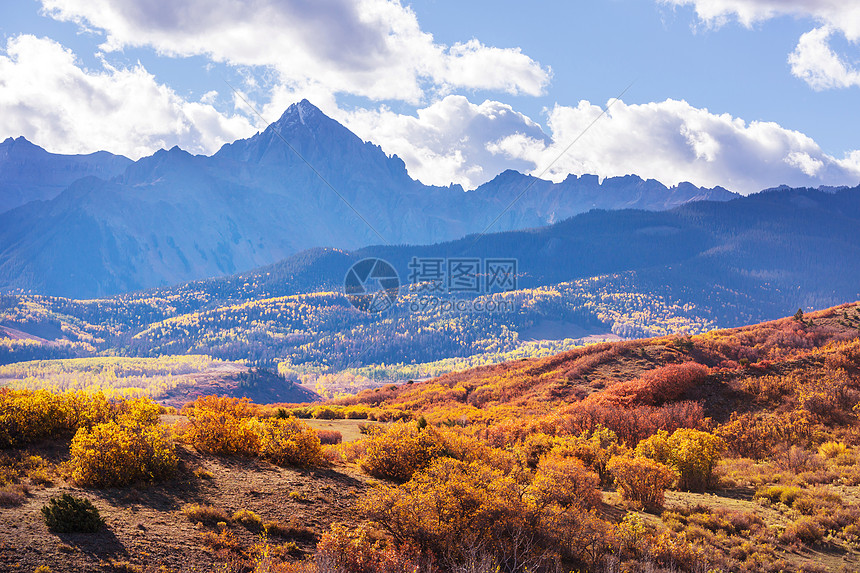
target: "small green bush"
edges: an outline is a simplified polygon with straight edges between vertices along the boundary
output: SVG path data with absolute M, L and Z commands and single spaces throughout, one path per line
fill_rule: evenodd
M 91 533 L 98 531 L 105 525 L 98 511 L 88 499 L 74 497 L 66 492 L 59 497 L 52 498 L 41 510 L 46 524 L 52 531 L 64 533 L 82 532 Z

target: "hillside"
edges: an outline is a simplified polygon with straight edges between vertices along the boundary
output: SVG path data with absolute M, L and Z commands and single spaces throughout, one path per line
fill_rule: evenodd
M 520 360 L 447 374 L 433 380 L 369 391 L 335 401 L 343 405 L 363 404 L 421 412 L 434 421 L 474 420 L 490 424 L 513 415 L 558 417 L 565 414 L 565 407 L 620 405 L 627 407 L 657 408 L 679 402 L 695 402 L 702 405 L 702 415 L 716 422 L 725 422 L 730 416 L 792 406 L 789 388 L 776 386 L 771 396 L 761 394 L 756 381 L 775 376 L 783 378 L 827 379 L 829 371 L 845 367 L 853 377 L 853 367 L 844 366 L 844 360 L 853 360 L 860 333 L 860 303 L 854 303 L 804 314 L 802 319 L 792 317 L 734 329 L 716 330 L 693 336 L 673 336 L 590 345 L 545 358 Z M 674 365 L 700 364 L 711 373 L 675 386 L 658 375 L 663 371 L 671 372 Z M 839 416 L 835 405 L 831 415 Z M 816 392 L 811 385 L 805 391 Z M 655 390 L 654 384 L 666 386 Z M 828 408 L 820 406 L 822 414 Z
M 100 392 L 112 399 L 127 397 L 147 397 L 167 406 L 180 407 L 200 396 L 216 394 L 225 396 L 250 398 L 259 403 L 313 401 L 321 399 L 314 392 L 284 379 L 271 372 L 236 363 L 222 361 L 199 355 L 183 355 L 146 358 L 109 357 L 24 361 L 0 367 L 0 386 L 57 392 Z
M 144 401 L 105 402 L 97 396 L 0 391 L 0 501 L 2 505 L 0 565 L 31 570 L 46 564 L 53 571 L 150 571 L 211 570 L 320 573 L 335 563 L 349 571 L 389 572 L 498 571 L 651 571 L 843 572 L 856 570 L 860 492 L 860 440 L 857 405 L 860 401 L 860 302 L 760 324 L 687 337 L 666 337 L 593 345 L 541 359 L 529 359 L 463 371 L 427 381 L 387 387 L 318 405 L 255 405 L 228 399 L 200 398 L 177 413 Z M 62 533 L 47 528 L 39 509 L 62 492 L 91 500 L 105 522 L 96 533 Z M 141 434 L 160 456 L 126 464 L 121 441 Z M 102 456 L 114 456 L 112 465 L 101 465 Z

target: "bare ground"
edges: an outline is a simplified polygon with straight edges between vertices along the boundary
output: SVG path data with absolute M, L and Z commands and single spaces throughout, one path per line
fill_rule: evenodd
M 182 470 L 176 479 L 161 484 L 99 490 L 76 488 L 58 481 L 54 486 L 33 490 L 21 506 L 0 509 L 0 571 L 32 571 L 40 565 L 47 565 L 55 572 L 122 571 L 213 571 L 217 566 L 217 555 L 204 542 L 205 527 L 193 523 L 182 513 L 182 506 L 192 503 L 214 506 L 229 515 L 240 509 L 249 509 L 263 519 L 310 530 L 291 538 L 271 538 L 272 543 L 294 541 L 298 547 L 296 557 L 313 551 L 318 536 L 335 522 L 353 523 L 355 519 L 351 509 L 357 494 L 365 489 L 364 477 L 344 467 L 305 471 L 282 468 L 257 460 L 203 456 L 190 449 L 181 448 Z M 40 510 L 49 499 L 65 492 L 92 500 L 106 522 L 106 528 L 95 534 L 58 534 L 46 529 Z M 235 523 L 228 526 L 244 546 L 251 547 L 260 535 Z M 212 477 L 199 477 L 194 472 L 203 469 Z

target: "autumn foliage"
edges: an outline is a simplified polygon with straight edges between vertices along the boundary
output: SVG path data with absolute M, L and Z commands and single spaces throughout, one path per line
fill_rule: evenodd
M 508 475 L 479 461 L 468 463 L 441 456 L 403 485 L 381 485 L 370 492 L 360 503 L 360 508 L 367 517 L 389 532 L 399 544 L 413 544 L 424 553 L 445 561 L 449 568 L 468 559 L 470 550 L 480 548 L 489 553 L 504 571 L 539 570 L 550 557 L 546 550 L 559 552 L 569 558 L 580 558 L 593 543 L 600 525 L 591 512 L 600 499 L 597 476 L 587 471 L 578 460 L 561 458 L 545 459 L 532 476 Z
M 282 419 L 273 419 L 258 420 L 252 427 L 259 437 L 259 446 L 258 455 L 277 465 L 305 467 L 322 464 L 321 442 L 316 432 L 308 426 L 294 418 Z
M 678 365 L 672 364 L 646 372 L 639 378 L 631 381 L 618 383 L 611 386 L 604 392 L 593 395 L 598 402 L 608 403 L 615 406 L 626 407 L 643 405 L 648 406 L 653 406 L 677 400 L 695 385 L 703 383 L 708 375 L 708 368 L 695 362 L 688 362 Z
M 385 430 L 376 431 L 368 437 L 365 443 L 366 450 L 360 461 L 361 468 L 372 476 L 403 482 L 408 481 L 414 473 L 427 467 L 443 450 L 443 444 L 439 435 L 431 430 L 420 430 L 415 423 L 397 422 Z
M 410 548 L 396 548 L 377 539 L 372 538 L 367 528 L 361 527 L 353 531 L 340 525 L 335 525 L 320 538 L 315 559 L 316 564 L 322 571 L 347 571 L 351 573 L 414 573 L 418 567 L 415 561 L 416 552 Z
M 200 451 L 223 455 L 240 455 L 261 457 L 278 465 L 295 466 L 309 466 L 322 464 L 321 442 L 318 434 L 306 424 L 291 417 L 260 418 L 255 415 L 257 411 L 247 399 L 209 396 L 199 398 L 184 409 L 190 421 L 190 426 L 184 438 Z
M 241 545 L 240 534 L 274 532 L 278 529 L 247 508 L 232 514 L 207 506 L 186 507 L 187 517 L 225 531 L 206 531 L 206 544 L 247 560 L 234 571 L 478 572 L 635 571 L 790 571 L 812 545 L 832 556 L 860 544 L 860 513 L 851 495 L 860 482 L 860 340 L 860 312 L 851 309 L 851 316 L 821 313 L 736 330 L 583 347 L 545 359 L 513 362 L 455 373 L 431 381 L 385 387 L 323 404 L 258 406 L 237 398 L 201 397 L 184 409 L 188 422 L 165 430 L 159 425 L 160 407 L 147 399 L 112 399 L 102 394 L 52 394 L 40 391 L 0 390 L 0 447 L 17 449 L 45 438 L 71 440 L 69 468 L 75 483 L 98 487 L 164 480 L 178 468 L 171 435 L 206 454 L 255 457 L 283 466 L 313 467 L 330 461 L 376 479 L 355 477 L 355 512 L 321 536 L 314 554 L 304 561 L 267 566 L 272 553 Z M 340 419 L 368 419 L 358 440 L 323 447 L 320 440 L 338 442 L 336 434 L 311 430 L 299 417 L 332 420 L 331 428 L 352 426 Z M 2 469 L 0 485 L 22 486 L 28 467 L 23 453 L 19 465 Z M 725 487 L 747 492 L 731 509 L 719 506 Z M 308 511 L 322 502 L 297 496 Z M 610 494 L 603 498 L 600 490 L 617 487 L 622 501 Z M 15 490 L 15 504 L 27 503 Z
M 633 458 L 622 456 L 616 456 L 609 461 L 607 468 L 614 478 L 618 486 L 623 499 L 638 502 L 647 511 L 658 512 L 663 509 L 665 490 L 676 480 L 676 475 L 669 467 L 648 458 Z
M 95 425 L 91 430 L 84 428 L 79 429 L 71 443 L 71 458 L 72 478 L 77 484 L 101 487 L 119 486 L 141 481 L 159 481 L 169 477 L 176 471 L 177 461 L 172 442 L 167 438 L 165 429 L 155 425 L 133 424 L 125 425 L 115 422 Z
M 669 435 L 662 431 L 639 443 L 636 449 L 637 454 L 673 468 L 679 474 L 678 483 L 682 490 L 701 492 L 714 484 L 714 470 L 725 449 L 725 442 L 719 437 L 706 432 L 692 429 L 680 429 Z

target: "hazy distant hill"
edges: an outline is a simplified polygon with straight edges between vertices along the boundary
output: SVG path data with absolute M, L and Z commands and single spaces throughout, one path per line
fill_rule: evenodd
M 475 236 L 431 246 L 368 247 L 354 251 L 315 248 L 254 271 L 92 301 L 40 297 L 0 296 L 0 326 L 10 329 L 4 342 L 0 331 L 0 362 L 101 352 L 143 356 L 195 353 L 271 367 L 283 362 L 320 372 L 351 366 L 418 364 L 454 358 L 498 356 L 509 359 L 529 339 L 577 339 L 588 335 L 651 336 L 736 326 L 793 314 L 798 308 L 823 307 L 860 299 L 860 187 L 830 192 L 805 189 L 775 190 L 727 202 L 697 202 L 664 212 L 594 210 L 544 228 Z M 420 295 L 405 292 L 394 310 L 372 316 L 355 310 L 343 294 L 343 280 L 351 264 L 365 257 L 383 257 L 396 267 L 404 284 L 408 280 L 411 257 L 455 257 L 510 257 L 518 261 L 518 289 L 494 299 L 512 304 L 511 312 L 474 313 L 420 306 Z M 54 341 L 45 348 L 20 344 L 21 333 Z
M 36 200 L 50 200 L 57 196 L 73 182 L 88 175 L 105 179 L 110 178 L 122 172 L 132 161 L 128 158 L 101 151 L 86 155 L 64 155 L 51 153 L 19 136 L 17 139 L 8 138 L 0 144 L 0 213 L 4 212 Z
M 525 189 L 525 195 L 490 229 L 496 231 L 542 226 L 594 208 L 661 210 L 699 199 L 727 200 L 737 196 L 721 188 L 701 189 L 687 183 L 670 189 L 656 181 L 631 176 L 598 181 L 596 177 L 570 177 L 558 185 L 509 171 L 468 194 L 460 186 L 428 187 L 410 178 L 401 159 L 387 155 L 377 146 L 363 141 L 306 101 L 291 106 L 278 121 L 253 137 L 228 144 L 211 157 L 193 156 L 176 147 L 141 159 L 113 178 L 104 170 L 78 180 L 47 204 L 28 204 L 0 216 L 0 289 L 20 288 L 48 294 L 81 297 L 100 296 L 239 272 L 277 261 L 308 248 L 327 246 L 354 249 L 371 244 L 425 244 L 450 240 L 483 230 Z M 300 158 L 281 138 L 301 154 Z
M 729 326 L 776 318 L 799 308 L 819 308 L 860 299 L 860 196 L 860 186 L 832 191 L 780 188 L 727 202 L 699 201 L 666 211 L 596 210 L 541 228 L 473 236 L 434 245 L 408 246 L 372 246 L 350 252 L 333 249 L 314 249 L 251 272 L 194 283 L 177 289 L 205 289 L 219 301 L 280 296 L 318 290 L 338 290 L 351 263 L 369 256 L 389 260 L 406 283 L 412 257 L 490 257 L 518 259 L 519 288 L 535 288 L 588 277 L 632 272 L 658 289 L 670 289 L 681 299 L 713 306 L 720 325 Z M 719 307 L 717 300 L 735 299 L 734 307 Z M 735 316 L 739 304 L 744 307 L 744 316 Z

